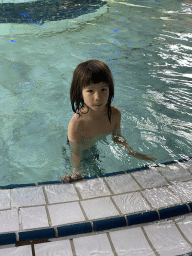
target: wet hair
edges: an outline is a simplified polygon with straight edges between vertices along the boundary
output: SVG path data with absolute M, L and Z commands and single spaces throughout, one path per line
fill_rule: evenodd
M 74 71 L 70 91 L 70 97 L 72 108 L 72 109 L 75 113 L 80 110 L 79 109 L 85 105 L 82 94 L 82 90 L 86 87 L 93 83 L 94 84 L 96 84 L 102 82 L 106 83 L 109 87 L 109 95 L 107 103 L 107 109 L 109 121 L 111 124 L 111 102 L 114 97 L 114 84 L 112 75 L 110 70 L 108 66 L 103 62 L 99 60 L 93 59 L 85 61 L 79 64 Z M 88 113 L 87 111 L 86 113 L 82 113 L 84 114 Z M 89 107 L 88 110 L 89 112 Z

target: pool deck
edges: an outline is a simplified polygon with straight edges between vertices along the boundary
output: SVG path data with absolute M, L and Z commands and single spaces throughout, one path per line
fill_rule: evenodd
M 58 181 L 23 185 L 11 185 L 4 187 L 0 187 L 0 255 L 45 255 L 52 247 L 53 253 L 57 250 L 66 255 L 90 255 L 91 251 L 104 250 L 106 255 L 139 255 L 139 250 L 146 250 L 143 255 L 179 255 L 192 252 L 192 158 L 187 160 L 183 160 L 151 166 L 146 166 L 139 169 L 129 170 L 125 172 L 107 174 L 99 177 L 88 177 L 83 180 L 69 184 L 65 184 Z M 125 254 L 119 254 L 121 250 L 125 250 Z

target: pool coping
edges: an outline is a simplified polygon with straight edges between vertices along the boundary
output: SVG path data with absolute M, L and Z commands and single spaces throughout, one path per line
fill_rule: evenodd
M 132 214 L 125 214 L 122 216 L 109 217 L 97 220 L 89 221 L 91 220 L 80 222 L 80 223 L 60 225 L 54 227 L 40 228 L 36 228 L 30 231 L 19 231 L 3 233 L 0 234 L 0 246 L 5 245 L 12 244 L 16 244 L 16 242 L 30 241 L 38 239 L 50 239 L 57 238 L 66 237 L 104 231 L 112 229 L 135 225 L 153 222 L 186 214 L 192 213 L 192 202 L 188 202 L 186 203 L 177 205 L 156 210 L 144 211 L 138 213 Z M 121 174 L 126 174 L 138 171 L 150 169 L 148 168 L 153 167 L 159 167 L 163 165 L 168 165 L 180 162 L 186 162 L 192 159 L 192 157 L 188 157 L 187 159 L 185 158 L 179 160 L 171 161 L 153 165 L 145 165 L 139 168 L 123 171 L 97 176 L 88 177 L 84 177 L 85 180 L 101 178 L 105 177 L 114 176 Z M 0 190 L 27 187 L 36 187 L 40 185 L 46 185 L 61 184 L 65 182 L 59 181 L 50 181 L 48 182 L 44 182 L 24 184 L 12 184 L 5 186 L 0 186 Z

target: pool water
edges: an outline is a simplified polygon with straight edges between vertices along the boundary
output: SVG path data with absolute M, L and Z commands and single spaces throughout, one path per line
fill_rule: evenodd
M 128 144 L 135 150 L 157 158 L 156 163 L 160 163 L 183 158 L 191 157 L 192 139 L 191 131 L 192 127 L 192 77 L 191 73 L 192 59 L 191 43 L 192 39 L 192 6 L 191 1 L 164 0 L 160 1 L 107 1 L 106 12 L 88 21 L 80 23 L 76 22 L 75 26 L 52 32 L 46 31 L 46 26 L 42 26 L 39 34 L 28 33 L 27 27 L 40 25 L 33 24 L 16 24 L 13 29 L 9 31 L 9 35 L 1 35 L 0 60 L 0 185 L 16 184 L 57 180 L 60 176 L 70 172 L 69 150 L 67 144 L 67 132 L 68 124 L 73 114 L 71 106 L 69 93 L 73 71 L 79 63 L 88 59 L 99 59 L 109 65 L 114 77 L 115 87 L 115 96 L 112 104 L 118 107 L 122 114 L 121 131 Z M 99 160 L 96 167 L 103 173 L 108 173 L 126 170 L 142 166 L 147 162 L 129 156 L 126 152 L 113 143 L 110 134 L 105 141 L 99 141 L 96 146 L 99 153 Z M 94 168 L 89 168 L 88 175 L 95 175 Z M 5 23 L 0 23 L 2 29 Z

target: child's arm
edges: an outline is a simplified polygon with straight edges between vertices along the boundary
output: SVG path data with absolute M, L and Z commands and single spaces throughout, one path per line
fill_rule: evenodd
M 69 182 L 81 179 L 83 178 L 83 174 L 81 173 L 81 169 L 83 166 L 82 161 L 81 163 L 82 155 L 81 134 L 82 124 L 81 125 L 79 121 L 72 121 L 74 122 L 70 122 L 68 128 L 68 135 L 71 153 L 71 163 L 73 168 L 72 172 L 68 175 L 61 176 L 60 179 L 66 181 L 64 182 Z
M 121 113 L 119 109 L 116 109 L 117 112 L 116 113 L 117 122 L 112 133 L 112 138 L 114 142 L 120 145 L 125 147 L 128 152 L 128 154 L 133 156 L 139 159 L 152 161 L 156 160 L 156 158 L 142 154 L 142 153 L 135 151 L 127 144 L 125 139 L 124 138 L 121 134 L 120 124 L 121 120 Z

